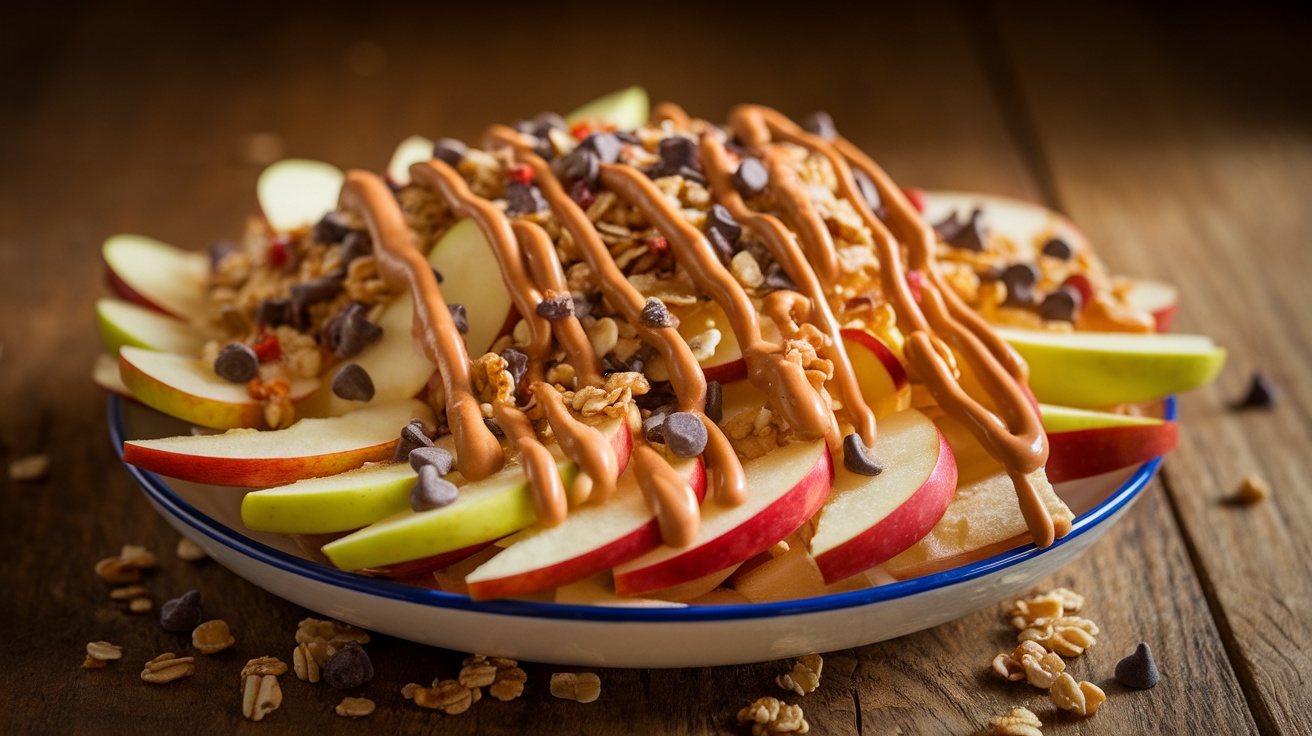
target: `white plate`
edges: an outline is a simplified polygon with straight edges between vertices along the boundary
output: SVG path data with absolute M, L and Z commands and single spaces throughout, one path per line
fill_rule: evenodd
M 511 600 L 476 602 L 463 596 L 351 574 L 311 561 L 285 536 L 248 532 L 240 521 L 241 490 L 169 480 L 132 466 L 125 466 L 159 512 L 182 534 L 192 539 L 221 564 L 256 585 L 305 608 L 371 630 L 425 644 L 537 662 L 608 667 L 682 667 L 739 664 L 838 650 L 886 640 L 939 625 L 1023 592 L 1082 553 L 1126 512 L 1157 471 L 1160 457 L 1140 467 L 1057 485 L 1058 492 L 1077 515 L 1070 533 L 1043 551 L 1029 544 L 968 565 L 919 578 L 836 595 L 769 604 L 668 608 L 580 606 Z M 108 404 L 109 431 L 121 454 L 122 440 L 187 433 L 186 425 L 130 401 L 111 395 Z M 1174 399 L 1166 403 L 1166 418 L 1175 418 Z

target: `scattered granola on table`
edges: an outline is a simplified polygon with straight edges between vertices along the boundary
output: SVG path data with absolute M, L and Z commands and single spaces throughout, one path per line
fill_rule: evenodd
M 601 689 L 600 678 L 594 673 L 570 673 L 553 673 L 550 682 L 550 693 L 557 698 L 585 703 L 593 702 L 599 698 Z
M 1262 477 L 1255 473 L 1250 473 L 1241 482 L 1235 496 L 1236 501 L 1244 505 L 1251 505 L 1263 501 L 1271 495 L 1271 487 Z
M 794 691 L 802 697 L 818 688 L 823 664 L 823 660 L 820 654 L 808 654 L 796 660 L 790 672 L 777 676 L 776 682 L 782 689 Z
M 1042 723 L 1036 714 L 1024 707 L 1016 707 L 1005 715 L 995 716 L 990 719 L 991 733 L 995 736 L 1043 736 L 1041 729 Z
M 809 734 L 810 727 L 800 706 L 787 704 L 771 696 L 767 696 L 758 699 L 740 710 L 737 715 L 737 720 L 740 725 L 751 724 L 751 732 L 753 736 L 767 736 L 775 734 Z

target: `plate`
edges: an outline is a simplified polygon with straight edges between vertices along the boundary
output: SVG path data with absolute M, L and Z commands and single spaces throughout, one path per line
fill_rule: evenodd
M 1141 466 L 1057 485 L 1057 491 L 1076 514 L 1070 533 L 1042 551 L 1031 543 L 948 571 L 862 590 L 814 598 L 763 604 L 669 608 L 570 605 L 514 600 L 476 602 L 463 596 L 352 574 L 311 561 L 287 537 L 246 531 L 240 520 L 241 490 L 166 479 L 134 466 L 124 465 L 153 505 L 172 526 L 237 575 L 278 596 L 316 612 L 370 630 L 428 645 L 544 663 L 608 667 L 685 667 L 741 664 L 840 650 L 886 640 L 942 624 L 1019 594 L 1079 556 L 1127 512 L 1157 471 L 1161 457 Z M 188 426 L 131 401 L 112 395 L 108 402 L 109 431 L 121 455 L 123 440 L 183 434 Z M 1175 419 L 1175 400 L 1165 402 L 1165 417 Z

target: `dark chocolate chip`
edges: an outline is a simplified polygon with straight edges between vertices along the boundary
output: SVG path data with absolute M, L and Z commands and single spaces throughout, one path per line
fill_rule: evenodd
M 160 608 L 160 624 L 166 631 L 181 633 L 188 633 L 194 630 L 202 621 L 202 611 L 200 605 L 201 596 L 197 590 L 189 590 L 181 596 L 167 601 Z
M 1252 376 L 1249 388 L 1246 395 L 1232 405 L 1235 410 L 1250 409 L 1268 409 L 1274 407 L 1277 397 L 1277 392 L 1274 385 L 1260 372 L 1255 371 Z
M 769 265 L 765 271 L 763 285 L 766 289 L 775 290 L 796 290 L 796 286 L 792 280 L 788 276 L 781 264 L 776 262 Z
M 340 690 L 347 690 L 359 687 L 370 681 L 374 675 L 374 670 L 369 656 L 358 642 L 352 641 L 329 657 L 322 670 L 322 679 L 330 686 Z
M 761 193 L 769 185 L 769 174 L 763 163 L 759 159 L 750 157 L 742 160 L 732 177 L 732 183 L 742 196 L 749 198 Z
M 1042 254 L 1048 256 L 1064 260 L 1069 260 L 1073 254 L 1073 250 L 1070 245 L 1060 238 L 1053 237 L 1046 242 L 1042 248 Z
M 612 134 L 623 143 L 636 144 L 641 144 L 642 140 L 639 136 L 632 132 L 626 131 L 616 131 Z
M 335 212 L 330 212 L 320 219 L 312 229 L 312 236 L 315 241 L 322 244 L 331 244 L 340 243 L 351 231 L 345 222 L 342 215 Z
M 360 257 L 372 254 L 372 242 L 368 233 L 364 231 L 352 230 L 341 240 L 340 261 L 343 268 L 348 267 L 352 261 Z
M 1046 320 L 1074 322 L 1082 307 L 1082 295 L 1075 287 L 1067 285 L 1062 285 L 1056 290 L 1046 296 L 1039 306 L 1037 311 L 1039 316 Z
M 281 298 L 271 298 L 260 302 L 256 308 L 255 319 L 257 325 L 266 326 L 277 326 L 289 324 L 292 320 L 291 303 L 289 299 Z
M 580 207 L 586 210 L 596 201 L 596 195 L 592 188 L 584 181 L 581 180 L 574 183 L 570 188 L 570 198 Z
M 365 369 L 355 363 L 345 363 L 337 370 L 331 382 L 332 393 L 340 398 L 351 401 L 369 402 L 375 394 L 375 387 L 371 377 Z
M 596 155 L 600 163 L 614 164 L 618 161 L 622 146 L 621 142 L 615 134 L 602 132 L 593 134 L 581 142 L 577 150 L 583 150 L 590 151 Z
M 644 438 L 649 442 L 658 443 L 664 443 L 663 425 L 667 415 L 664 411 L 654 411 L 642 422 L 643 434 Z
M 704 181 L 701 172 L 700 156 L 697 143 L 691 139 L 676 135 L 662 140 L 658 148 L 659 162 L 647 174 L 654 179 L 676 175 L 680 175 L 693 180 Z
M 259 359 L 253 349 L 241 342 L 232 342 L 221 349 L 214 362 L 214 370 L 217 375 L 225 380 L 235 383 L 245 383 L 256 377 L 259 371 Z
M 410 506 L 416 513 L 450 505 L 458 498 L 458 489 L 453 483 L 441 477 L 439 470 L 436 466 L 421 463 L 416 465 L 414 455 L 434 448 L 426 448 L 413 451 L 410 464 L 415 467 L 419 477 L 410 494 Z
M 549 205 L 541 193 L 540 189 L 534 185 L 512 181 L 507 184 L 504 195 L 507 202 L 506 214 L 513 217 L 536 213 L 547 209 Z
M 327 276 L 294 285 L 290 289 L 292 309 L 295 319 L 303 323 L 308 320 L 308 309 L 311 305 L 331 299 L 339 293 L 342 287 L 340 279 Z
M 656 297 L 649 297 L 646 302 L 641 312 L 641 321 L 645 326 L 653 328 L 665 328 L 675 326 L 675 319 L 666 307 L 663 301 Z
M 803 129 L 827 141 L 832 141 L 836 139 L 837 133 L 833 118 L 825 111 L 815 111 L 801 119 L 800 124 Z
M 434 267 L 430 267 L 436 281 L 440 286 L 444 281 L 444 276 L 439 270 Z
M 393 457 L 394 462 L 407 461 L 411 452 L 419 448 L 432 447 L 433 443 L 424 430 L 422 421 L 414 420 L 403 428 L 400 433 L 400 438 Z
M 528 135 L 535 135 L 536 124 L 533 121 L 525 119 L 521 119 L 514 122 L 511 127 L 520 133 Z
M 463 304 L 448 304 L 448 310 L 455 327 L 459 334 L 467 334 L 469 328 L 467 312 Z
M 500 353 L 500 357 L 507 362 L 507 370 L 511 375 L 513 384 L 517 387 L 526 375 L 529 361 L 527 355 L 514 348 L 506 348 Z
M 407 461 L 416 472 L 420 472 L 423 465 L 431 465 L 436 469 L 439 476 L 443 476 L 451 472 L 455 458 L 447 449 L 431 446 L 426 447 L 418 447 L 410 451 Z
M 496 419 L 489 417 L 484 417 L 483 421 L 485 425 L 497 439 L 505 439 L 506 436 L 505 432 Z
M 886 211 L 882 203 L 882 198 L 876 185 L 865 172 L 859 169 L 853 168 L 852 173 L 859 192 L 874 215 L 881 220 L 885 217 Z
M 675 456 L 687 458 L 698 456 L 704 451 L 708 438 L 706 426 L 698 415 L 691 412 L 674 412 L 666 417 L 662 425 L 662 433 L 669 449 Z
M 564 118 L 557 113 L 550 111 L 546 111 L 539 114 L 533 118 L 534 127 L 534 134 L 540 137 L 545 137 L 551 129 L 558 129 L 568 131 L 569 127 Z
M 1160 676 L 1150 649 L 1146 642 L 1141 642 L 1133 653 L 1117 663 L 1114 673 L 1117 682 L 1132 689 L 1148 689 L 1153 687 L 1160 681 Z
M 948 217 L 938 223 L 933 225 L 933 228 L 940 239 L 946 242 L 956 235 L 966 224 L 960 220 L 957 211 L 952 211 Z
M 1037 267 L 1029 263 L 1018 263 L 1009 267 L 1002 273 L 1001 278 L 1006 287 L 1007 292 L 1005 303 L 1014 306 L 1027 306 L 1032 304 L 1034 300 L 1034 287 L 1038 280 L 1040 275 Z
M 866 447 L 861 437 L 855 432 L 844 437 L 844 468 L 853 473 L 869 476 L 877 476 L 883 472 L 883 466 L 875 457 L 872 449 Z
M 718 251 L 722 261 L 727 262 L 736 251 L 742 235 L 742 227 L 733 217 L 729 210 L 722 205 L 715 203 L 708 214 L 706 222 L 706 230 L 708 238 Z
M 984 250 L 987 236 L 983 220 L 983 212 L 979 209 L 975 209 L 972 213 L 970 219 L 965 223 L 954 233 L 946 237 L 947 242 L 953 246 L 967 250 L 979 252 Z
M 380 326 L 368 320 L 366 307 L 358 302 L 352 302 L 327 324 L 325 329 L 324 344 L 331 349 L 336 357 L 344 360 L 355 356 L 365 348 L 382 338 L 383 330 Z
M 552 171 L 559 178 L 564 181 L 584 182 L 588 184 L 594 184 L 598 179 L 600 168 L 600 159 L 597 153 L 591 149 L 579 147 L 552 164 Z
M 535 314 L 550 321 L 562 320 L 574 315 L 574 306 L 572 294 L 565 292 L 545 291 L 543 299 L 535 306 Z
M 717 381 L 712 380 L 706 382 L 706 395 L 704 412 L 707 417 L 718 424 L 722 420 L 723 410 L 723 391 L 721 383 Z
M 433 157 L 442 161 L 452 167 L 458 166 L 468 152 L 468 148 L 462 141 L 452 138 L 442 138 L 435 142 L 433 153 Z
M 224 259 L 238 250 L 237 244 L 230 240 L 221 240 L 211 243 L 208 247 L 208 253 L 210 260 L 211 270 L 215 270 Z

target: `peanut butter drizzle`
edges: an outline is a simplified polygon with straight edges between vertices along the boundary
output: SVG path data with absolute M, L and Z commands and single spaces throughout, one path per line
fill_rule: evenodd
M 590 500 L 603 501 L 613 495 L 620 472 L 618 459 L 610 441 L 599 430 L 576 419 L 565 406 L 561 394 L 553 387 L 541 381 L 532 384 L 532 391 L 544 413 L 560 446 L 567 456 L 575 458 L 586 471 L 570 486 L 570 503 L 577 505 Z M 589 465 L 577 458 L 585 458 Z
M 601 167 L 601 182 L 623 200 L 637 207 L 652 225 L 665 236 L 680 265 L 687 271 L 698 288 L 707 293 L 723 308 L 741 347 L 750 382 L 764 392 L 800 439 L 806 440 L 824 437 L 831 428 L 829 408 L 808 381 L 801 365 L 787 360 L 781 346 L 765 341 L 761 333 L 756 307 L 734 277 L 721 263 L 709 242 L 671 206 L 647 176 L 631 167 L 604 163 Z
M 447 417 L 457 450 L 457 467 L 468 480 L 481 480 L 503 467 L 504 457 L 500 443 L 484 423 L 477 398 L 472 394 L 469 358 L 428 262 L 417 250 L 396 199 L 383 180 L 369 172 L 354 170 L 347 173 L 340 195 L 339 206 L 364 218 L 375 245 L 374 250 L 382 275 L 391 287 L 399 290 L 407 285 L 414 295 L 416 333 L 428 358 L 440 371 L 447 399 Z
M 700 509 L 695 495 L 688 486 L 687 481 L 639 434 L 635 434 L 633 457 L 640 486 L 649 509 L 657 519 L 663 543 L 674 548 L 686 547 L 695 541 L 700 525 Z
M 567 281 L 550 238 L 541 227 L 524 228 L 522 232 L 517 221 L 514 225 L 527 266 L 535 281 L 546 289 L 560 293 L 569 293 Z M 591 343 L 576 316 L 571 315 L 553 324 L 552 331 L 569 355 L 579 381 L 584 385 L 600 385 L 602 381 L 599 361 Z
M 901 192 L 866 155 L 840 138 L 834 145 L 806 132 L 777 112 L 760 106 L 740 106 L 730 115 L 735 131 L 751 149 L 764 150 L 774 138 L 799 145 L 828 159 L 838 179 L 839 193 L 855 207 L 872 234 L 880 261 L 881 286 L 900 317 L 912 327 L 904 352 L 914 373 L 925 382 L 933 396 L 948 413 L 965 424 L 990 454 L 1004 465 L 1016 489 L 1020 508 L 1036 545 L 1046 548 L 1056 539 L 1053 521 L 1025 474 L 1043 465 L 1047 458 L 1047 440 L 1036 412 L 1022 393 L 1016 379 L 1024 380 L 1025 364 L 983 320 L 959 300 L 938 273 L 926 227 Z M 899 232 L 907 235 L 908 261 L 926 272 L 931 282 L 922 290 L 920 306 L 912 296 L 904 275 L 899 244 L 884 223 L 875 217 L 857 188 L 849 162 L 872 178 Z M 954 379 L 931 339 L 937 332 L 948 345 L 960 351 L 1008 421 L 1004 422 L 966 394 Z M 930 318 L 920 309 L 925 306 Z
M 554 457 L 538 439 L 536 431 L 524 413 L 516 407 L 499 403 L 493 405 L 493 415 L 515 448 L 519 451 L 522 465 L 534 500 L 537 524 L 547 527 L 555 526 L 563 522 L 567 514 L 567 501 L 562 479 Z

